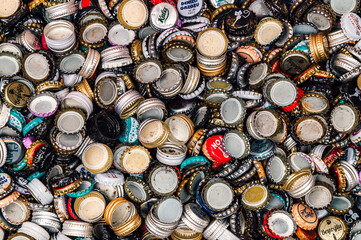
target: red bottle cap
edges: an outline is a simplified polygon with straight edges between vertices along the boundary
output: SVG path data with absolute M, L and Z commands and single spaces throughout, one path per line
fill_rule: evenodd
M 231 160 L 231 157 L 227 154 L 223 148 L 222 143 L 223 135 L 215 135 L 210 137 L 205 141 L 205 142 L 202 148 L 202 150 L 206 157 L 210 160 L 216 163 L 224 164 Z

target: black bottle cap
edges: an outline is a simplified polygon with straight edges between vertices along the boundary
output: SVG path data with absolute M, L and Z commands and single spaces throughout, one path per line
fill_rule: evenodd
M 231 34 L 236 35 L 250 35 L 255 29 L 257 23 L 257 19 L 254 13 L 251 11 L 247 9 L 241 8 L 235 8 L 230 11 L 227 15 L 226 20 L 225 18 L 226 27 L 226 31 Z

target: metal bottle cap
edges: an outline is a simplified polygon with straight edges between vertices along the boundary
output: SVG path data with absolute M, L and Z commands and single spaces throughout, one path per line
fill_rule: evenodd
M 361 19 L 357 14 L 350 12 L 342 15 L 341 20 L 341 27 L 344 33 L 350 40 L 357 41 L 361 39 L 361 35 L 359 33 L 359 27 L 361 23 Z
M 144 25 L 148 19 L 148 11 L 147 7 L 142 0 L 128 0 L 127 1 L 123 1 L 119 6 L 118 11 L 118 19 L 121 24 L 126 27 L 130 29 L 137 29 Z
M 170 28 L 176 25 L 178 20 L 178 14 L 177 10 L 174 6 L 170 4 L 165 2 L 161 2 L 153 7 L 150 12 L 150 24 L 153 29 L 157 31 L 162 31 L 166 29 Z

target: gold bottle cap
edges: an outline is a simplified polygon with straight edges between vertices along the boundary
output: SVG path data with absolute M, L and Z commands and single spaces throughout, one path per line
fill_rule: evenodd
M 45 81 L 36 86 L 36 92 L 39 93 L 43 91 L 55 91 L 57 92 L 64 89 L 65 87 L 63 83 L 59 81 Z
M 84 80 L 79 83 L 78 82 L 75 86 L 75 89 L 80 92 L 87 96 L 91 101 L 94 99 L 94 95 L 92 90 L 87 80 L 85 78 Z
M 289 195 L 295 198 L 300 198 L 307 194 L 315 184 L 315 179 L 310 169 L 301 169 L 301 170 L 291 174 L 288 178 L 286 182 L 284 183 L 283 188 Z
M 149 151 L 145 148 L 141 146 L 134 146 L 127 148 L 123 153 L 121 157 L 121 166 L 124 170 L 130 174 L 140 174 L 144 172 L 149 166 L 151 160 Z
M 121 24 L 127 28 L 132 29 L 137 29 L 144 25 L 147 21 L 148 19 L 148 11 L 147 7 L 143 1 L 137 0 L 125 0 L 119 5 L 118 12 L 118 19 Z
M 130 51 L 132 60 L 137 64 L 143 59 L 144 59 L 144 56 L 142 52 L 142 41 L 139 39 L 137 39 L 132 43 Z
M 127 212 L 127 213 L 120 211 L 121 212 L 123 216 L 122 219 L 116 219 L 120 217 L 112 216 L 115 212 L 116 208 L 117 208 L 123 204 L 126 205 L 130 206 L 133 204 L 124 198 L 119 197 L 119 198 L 114 199 L 110 202 L 108 204 L 105 209 L 104 214 L 104 219 L 107 224 L 112 227 L 116 227 L 123 223 L 131 217 L 132 210 L 130 207 Z M 127 208 L 123 208 L 123 210 L 125 209 Z
M 13 81 L 8 84 L 5 87 L 3 91 L 3 99 L 8 108 L 20 108 L 25 107 L 29 98 L 32 94 L 31 90 L 25 83 L 18 81 Z
M 270 200 L 270 193 L 266 186 L 262 184 L 252 184 L 243 191 L 241 198 L 242 203 L 244 207 L 251 210 L 255 210 L 260 209 L 266 206 Z
M 324 123 L 318 118 L 314 116 L 306 116 L 299 118 L 296 122 L 294 126 L 294 130 L 299 140 L 305 143 L 310 143 L 308 144 L 314 143 L 320 140 L 324 136 L 326 131 Z
M 323 240 L 337 239 L 340 240 L 345 239 L 346 235 L 347 229 L 345 222 L 339 218 L 334 216 L 328 216 L 320 221 L 318 228 L 318 233 L 319 237 Z
M 312 57 L 315 63 L 328 60 L 329 54 L 329 47 L 327 37 L 322 33 L 319 33 L 315 34 L 310 34 L 309 37 L 309 46 L 311 54 Z
M 256 42 L 262 45 L 266 45 L 270 44 L 279 38 L 279 37 L 282 33 L 283 29 L 283 25 L 282 24 L 279 20 L 269 17 L 262 19 L 258 24 L 255 31 L 254 36 Z
M 111 167 L 113 160 L 113 154 L 111 150 L 107 145 L 100 143 L 94 143 L 87 146 L 84 151 L 81 158 L 85 168 L 90 172 L 96 174 L 102 173 L 106 171 Z
M 146 120 L 140 124 L 138 134 L 138 138 L 142 145 L 148 148 L 154 148 L 163 145 L 164 142 L 168 139 L 169 133 L 169 129 L 168 125 L 163 122 L 159 120 L 152 119 L 148 119 Z
M 77 215 L 82 220 L 88 222 L 96 222 L 100 220 L 103 216 L 106 205 L 106 202 L 104 196 L 100 193 L 95 191 L 91 191 L 90 193 L 84 196 L 76 198 L 75 202 L 74 203 L 74 208 Z
M 305 115 L 314 114 L 322 114 L 327 112 L 329 108 L 329 102 L 327 98 L 320 93 L 319 93 L 309 92 L 311 93 L 307 93 L 301 98 L 300 103 L 301 108 L 302 106 L 302 110 Z
M 197 48 L 199 52 L 203 55 L 207 57 L 219 57 L 223 54 L 224 54 L 227 49 L 228 45 L 228 40 L 226 36 L 220 29 L 214 28 L 207 28 L 198 34 L 197 41 Z
M 281 67 L 284 72 L 291 75 L 297 75 L 301 74 L 304 70 L 306 70 L 310 63 L 310 60 L 308 55 L 302 51 L 298 50 L 290 50 L 288 51 L 282 55 L 281 62 Z

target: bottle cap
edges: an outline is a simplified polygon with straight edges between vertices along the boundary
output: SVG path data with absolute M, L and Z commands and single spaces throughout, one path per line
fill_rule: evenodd
M 56 116 L 55 123 L 58 129 L 62 132 L 68 134 L 72 134 L 80 132 L 83 128 L 85 124 L 85 118 L 84 114 L 81 110 L 74 108 L 68 108 L 62 110 L 58 112 Z
M 177 1 L 177 9 L 179 14 L 183 17 L 193 17 L 199 14 L 202 10 L 204 6 L 204 1 L 202 0 L 189 1 L 187 0 L 179 0 L 181 1 Z
M 127 178 L 124 186 L 125 190 L 126 193 L 129 198 L 138 203 L 142 203 L 149 200 L 150 198 L 150 190 L 147 184 L 143 181 L 138 178 L 132 177 L 132 176 Z
M 257 43 L 261 44 L 262 45 L 267 45 L 272 43 L 278 39 L 281 35 L 283 30 L 283 26 L 281 22 L 275 18 L 267 17 L 261 20 L 258 24 L 255 30 L 254 37 Z
M 84 221 L 70 220 L 65 220 L 62 227 L 62 234 L 72 237 L 78 237 L 91 238 L 92 236 L 93 227 L 91 223 L 83 222 Z
M 97 174 L 95 175 L 94 180 L 97 182 L 102 183 L 108 185 L 117 186 L 121 186 L 124 184 L 125 180 L 124 175 L 119 171 L 115 169 L 109 169 L 109 170 L 103 173 Z
M 276 238 L 287 238 L 291 236 L 292 236 L 292 234 L 296 232 L 297 226 L 294 220 L 293 219 L 291 214 L 286 211 L 282 210 L 271 210 L 271 211 L 267 213 L 263 224 L 266 231 L 268 235 L 269 235 Z
M 311 170 L 307 169 L 303 169 L 291 174 L 286 181 L 283 186 L 284 190 L 288 192 L 289 195 L 295 198 L 300 198 L 306 195 L 311 190 L 315 183 L 315 179 L 311 172 Z
M 158 31 L 162 31 L 175 26 L 177 24 L 178 20 L 178 12 L 176 8 L 172 5 L 166 2 L 162 2 L 157 4 L 151 9 L 149 18 L 150 20 L 150 25 L 154 30 Z
M 222 211 L 226 209 L 230 206 L 233 201 L 234 194 L 233 190 L 229 184 L 223 181 L 219 180 L 214 180 L 214 181 L 207 183 L 202 191 L 202 197 L 207 207 L 216 212 Z M 222 195 L 222 198 L 217 197 Z
M 311 7 L 306 14 L 307 21 L 317 26 L 318 30 L 323 31 L 328 31 L 332 29 L 333 25 L 334 18 L 333 14 L 334 14 L 329 7 L 325 8 L 321 6 L 317 6 L 319 7 Z
M 62 108 L 76 108 L 82 110 L 87 115 L 84 117 L 88 118 L 91 114 L 93 111 L 93 105 L 90 99 L 84 94 L 80 92 L 76 91 L 72 91 L 65 97 L 61 103 Z
M 257 23 L 256 16 L 253 11 L 249 10 L 250 9 L 238 8 L 234 8 L 236 9 L 231 9 L 227 15 L 225 21 L 225 26 L 228 33 L 235 35 L 247 35 L 251 33 L 255 28 Z
M 140 124 L 138 132 L 138 136 L 139 140 L 142 144 L 144 146 L 148 148 L 154 148 L 160 146 L 168 139 L 169 133 L 169 129 L 168 125 L 161 121 L 153 119 L 147 119 Z
M 104 42 L 105 38 L 107 35 L 108 31 L 107 27 L 107 23 L 105 21 L 97 19 L 93 19 L 88 21 L 84 24 L 81 27 L 79 31 L 80 39 L 81 43 L 82 42 L 88 43 L 90 47 L 93 44 L 101 44 L 101 42 Z
M 318 224 L 318 219 L 317 215 L 314 211 L 314 210 L 301 203 L 297 203 L 292 206 L 292 215 L 297 225 L 303 229 L 308 230 L 312 230 L 316 228 Z
M 0 195 L 3 196 L 7 191 L 8 193 L 13 183 L 11 178 L 10 175 L 9 175 L 5 173 L 0 173 Z
M 123 170 L 130 174 L 140 174 L 144 172 L 149 166 L 151 160 L 149 151 L 145 148 L 140 146 L 134 146 L 127 148 L 123 153 L 121 157 L 121 166 Z
M 312 158 L 308 155 L 302 152 L 293 152 L 288 156 L 288 160 L 293 171 L 298 171 L 302 169 L 309 169 L 312 171 L 314 171 L 315 166 Z
M 278 79 L 273 81 L 266 85 L 266 96 L 270 101 L 276 105 L 281 107 L 285 107 L 291 105 L 296 99 L 298 94 L 298 90 L 295 83 L 290 80 L 286 78 L 280 78 Z
M 27 221 L 23 223 L 18 231 L 19 233 L 23 233 L 35 239 L 37 238 L 40 239 L 50 239 L 50 236 L 48 232 L 42 227 L 37 224 L 32 222 Z
M 279 116 L 276 111 L 265 109 L 267 110 L 261 110 L 256 113 L 254 120 L 255 128 L 258 133 L 259 134 L 263 137 L 270 137 L 274 136 L 280 131 L 280 127 L 281 123 Z
M 2 67 L 0 69 L 0 76 L 3 77 L 11 77 L 15 75 L 20 71 L 21 67 L 21 63 L 17 56 L 11 53 L 3 52 L 1 53 L 0 54 L 0 62 Z
M 350 12 L 346 13 L 344 13 L 341 18 L 341 27 L 343 32 L 350 40 L 357 41 L 361 39 L 361 36 L 359 32 L 359 28 L 361 21 L 361 19 L 357 14 Z
M 267 176 L 269 180 L 277 184 L 283 184 L 286 180 L 288 176 L 290 173 L 290 168 L 289 164 L 287 160 L 284 156 L 277 154 L 276 154 L 268 160 L 266 166 Z
M 106 171 L 111 167 L 113 158 L 113 155 L 110 148 L 106 145 L 101 143 L 92 143 L 86 147 L 82 155 L 82 162 L 87 170 L 91 172 L 92 173 L 97 174 L 102 173 Z
M 222 103 L 220 107 L 220 114 L 222 119 L 225 123 L 230 125 L 232 126 L 236 126 L 242 123 L 244 119 L 246 111 L 246 109 L 245 104 L 243 100 L 235 97 L 231 97 L 222 102 Z
M 17 225 L 19 225 L 26 221 L 30 216 L 30 211 L 25 201 L 19 198 L 17 200 L 12 203 L 1 209 L 2 214 L 6 220 L 12 224 Z
M 134 75 L 136 80 L 141 83 L 146 84 L 152 83 L 158 80 L 161 76 L 162 71 L 162 67 L 159 61 L 154 59 L 147 59 L 149 60 L 145 60 L 138 64 L 134 70 Z
M 80 52 L 75 52 L 60 59 L 59 64 L 59 68 L 62 72 L 70 74 L 78 73 L 79 69 L 80 70 L 84 63 L 86 57 L 84 53 L 79 51 Z
M 320 222 L 318 228 L 318 234 L 320 238 L 324 240 L 332 238 L 340 239 L 344 239 L 346 235 L 347 228 L 343 220 L 335 216 L 330 216 L 323 218 Z
M 123 1 L 119 6 L 117 16 L 120 23 L 127 28 L 132 29 L 137 29 L 144 25 L 147 22 L 148 18 L 148 11 L 147 7 L 144 3 L 143 1 L 137 0 L 126 0 L 128 1 Z
M 178 180 L 178 175 L 175 169 L 171 167 L 165 165 L 161 165 L 152 169 L 148 177 L 149 186 L 154 193 L 160 196 L 165 196 L 170 195 L 175 192 L 178 186 L 179 178 Z
M 342 15 L 346 13 L 353 12 L 355 12 L 357 8 L 358 8 L 360 3 L 358 0 L 344 1 L 335 0 L 331 0 L 330 2 L 330 6 L 334 12 L 338 15 Z
M 352 106 L 348 104 L 340 104 L 336 106 L 335 106 L 331 112 L 331 115 L 330 120 L 332 125 L 336 131 L 341 132 L 347 133 L 353 131 L 357 125 L 359 121 L 359 113 L 357 109 Z
M 25 152 L 25 150 L 22 144 L 20 139 L 15 138 L 11 137 L 2 137 L 2 141 L 3 140 L 5 144 L 7 149 L 6 148 L 7 155 L 6 160 L 6 164 L 15 164 L 19 162 L 23 159 Z
M 294 126 L 294 130 L 298 139 L 303 142 L 308 143 L 313 143 L 320 140 L 324 135 L 325 133 L 325 127 L 323 123 L 319 118 L 311 116 L 304 116 L 306 117 L 302 117 L 297 120 L 295 125 Z
M 117 45 L 126 46 L 130 44 L 134 41 L 136 35 L 134 31 L 129 29 L 127 29 L 120 24 L 114 24 L 113 26 L 111 25 L 109 29 L 108 36 L 108 41 L 113 45 Z
M 333 197 L 332 201 L 328 207 L 328 209 L 331 213 L 336 214 L 338 215 L 347 213 L 354 205 L 354 201 L 352 197 L 350 196 L 333 196 Z
M 30 53 L 23 58 L 23 72 L 26 77 L 30 80 L 36 83 L 40 82 L 44 80 L 49 76 L 50 72 L 50 65 L 48 60 L 46 56 L 42 54 L 38 53 Z
M 304 72 L 308 67 L 310 63 L 310 61 L 309 56 L 305 53 L 299 50 L 290 50 L 283 54 L 283 55 L 281 59 L 281 67 L 284 72 L 291 75 L 298 75 Z
M 231 157 L 227 154 L 222 145 L 223 137 L 222 135 L 216 135 L 212 136 L 207 139 L 206 140 L 203 145 L 202 150 L 206 157 L 213 162 L 220 163 L 226 163 L 231 160 Z
M 274 142 L 268 139 L 264 139 L 260 140 L 257 140 L 251 143 L 250 154 L 250 158 L 254 160 L 262 160 L 267 159 L 273 156 L 276 146 Z
M 248 75 L 247 73 L 248 79 L 248 83 L 250 88 L 255 89 L 259 88 L 262 85 L 269 74 L 270 73 L 270 69 L 267 63 L 258 63 L 254 65 L 248 70 Z
M 203 55 L 207 57 L 219 57 L 224 54 L 227 48 L 228 42 L 228 40 L 225 34 L 220 30 L 216 28 L 207 28 L 198 34 L 197 41 L 197 48 L 199 52 Z
M 193 123 L 189 117 L 183 114 L 176 114 L 166 119 L 165 123 L 168 125 L 169 129 L 169 141 L 179 144 L 183 144 L 187 143 L 189 139 L 190 139 L 194 132 L 194 127 Z
M 121 136 L 120 135 L 119 141 L 125 143 L 137 143 L 138 141 L 138 134 L 139 122 L 134 117 L 130 117 L 126 119 L 123 119 L 124 131 Z
M 77 197 L 74 203 L 74 208 L 77 215 L 82 220 L 88 222 L 95 222 L 99 221 L 102 216 L 103 216 L 106 205 L 105 199 L 101 193 L 94 191 L 93 191 L 88 194 L 82 197 Z
M 35 95 L 34 95 L 30 98 L 29 99 L 27 104 L 28 106 L 29 111 L 34 115 L 38 117 L 48 117 L 54 114 L 58 108 L 59 103 L 57 98 L 55 94 L 54 94 L 50 92 L 44 91 L 40 93 Z
M 270 193 L 266 186 L 262 184 L 253 184 L 249 186 L 243 191 L 241 198 L 242 205 L 247 209 L 251 210 L 255 210 L 260 209 L 264 207 L 269 203 L 271 194 Z
M 19 108 L 19 109 L 25 106 L 28 100 L 32 93 L 30 87 L 26 84 L 22 82 L 18 81 L 12 81 L 4 87 L 2 97 L 4 102 L 7 106 L 9 108 Z
M 237 130 L 231 130 L 224 135 L 223 140 L 223 147 L 228 154 L 233 158 L 240 159 L 247 157 L 250 151 L 250 144 L 248 139 L 244 133 Z
M 161 221 L 165 223 L 171 223 L 178 222 L 181 217 L 183 212 L 183 208 L 182 204 L 178 198 L 171 196 L 163 198 L 158 202 L 157 202 L 155 206 L 154 213 L 158 218 Z
M 308 115 L 309 114 L 317 114 L 322 113 L 320 114 L 327 112 L 329 108 L 329 103 L 327 98 L 321 94 L 316 92 L 314 93 L 307 93 L 301 98 L 300 102 L 300 106 L 301 106 L 303 111 Z
M 11 16 L 17 11 L 21 4 L 21 1 L 17 0 L 6 0 L 2 2 L 2 5 L 3 7 L 0 12 L 0 17 L 2 18 L 6 18 Z

